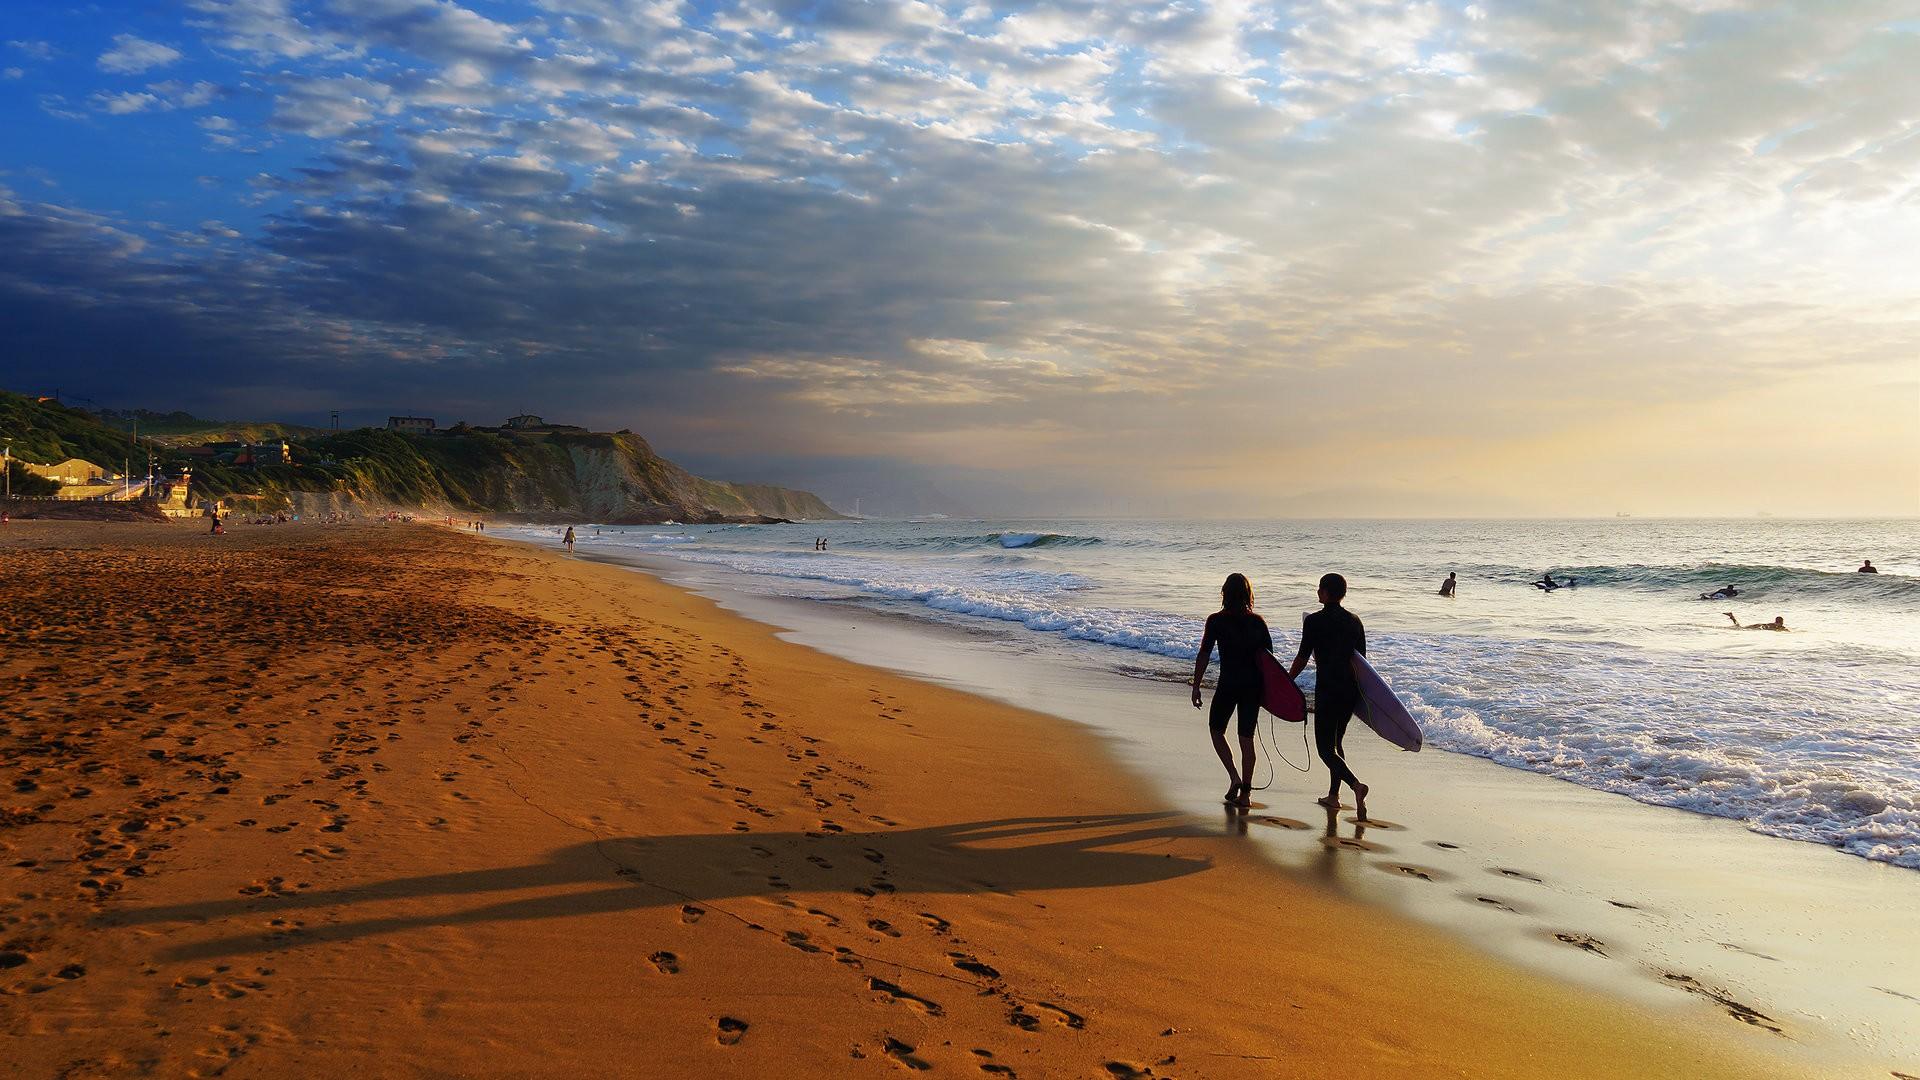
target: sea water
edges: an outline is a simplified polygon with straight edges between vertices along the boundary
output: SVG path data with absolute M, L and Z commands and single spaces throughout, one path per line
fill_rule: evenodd
M 577 529 L 583 548 L 636 549 L 733 571 L 744 586 L 772 594 L 868 608 L 970 628 L 1008 647 L 1148 679 L 1184 679 L 1226 574 L 1247 573 L 1282 654 L 1291 657 L 1319 575 L 1336 570 L 1349 580 L 1348 607 L 1366 622 L 1370 659 L 1401 695 L 1433 746 L 1651 803 L 1739 820 L 1757 832 L 1831 846 L 1864 858 L 1920 870 L 1920 521 L 1580 520 L 1182 522 L 1121 520 L 850 522 L 770 526 L 644 526 Z M 1724 611 L 1749 624 L 1784 616 L 1789 633 L 1734 628 Z M 1547 593 L 1531 585 L 1546 571 L 1579 584 Z M 1448 571 L 1459 575 L 1456 598 L 1437 595 Z M 1729 584 L 1740 590 L 1734 600 L 1698 599 Z M 1881 574 L 1854 573 L 1870 557 Z

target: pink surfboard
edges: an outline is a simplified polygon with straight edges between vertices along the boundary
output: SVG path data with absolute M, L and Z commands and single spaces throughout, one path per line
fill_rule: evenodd
M 1304 696 L 1286 670 L 1272 653 L 1262 651 L 1257 655 L 1263 684 L 1262 706 L 1279 719 L 1294 722 L 1305 722 L 1306 706 Z
M 1418 752 L 1424 743 L 1421 730 L 1383 678 L 1377 673 L 1363 655 L 1357 652 L 1352 656 L 1352 668 L 1361 694 L 1358 710 L 1361 719 L 1381 737 L 1403 749 Z

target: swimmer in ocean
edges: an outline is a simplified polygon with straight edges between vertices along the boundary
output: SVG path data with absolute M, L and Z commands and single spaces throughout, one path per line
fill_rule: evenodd
M 1771 623 L 1741 624 L 1735 615 L 1730 612 L 1724 612 L 1735 628 L 1750 630 L 1765 630 L 1783 632 L 1789 632 L 1789 628 L 1784 625 L 1784 616 L 1777 616 Z
M 1441 585 L 1438 593 L 1441 597 L 1452 598 L 1455 596 L 1456 584 L 1456 574 L 1450 571 L 1446 578 Z
M 1863 565 L 1855 572 L 1866 574 L 1877 574 L 1879 571 L 1872 564 L 1870 560 L 1863 560 Z

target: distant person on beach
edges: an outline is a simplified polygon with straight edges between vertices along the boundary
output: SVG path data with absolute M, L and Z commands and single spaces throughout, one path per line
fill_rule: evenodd
M 1298 652 L 1288 673 L 1297 679 L 1311 655 L 1316 669 L 1315 736 L 1317 754 L 1331 772 L 1329 794 L 1317 802 L 1330 810 L 1338 809 L 1340 784 L 1345 783 L 1355 792 L 1357 816 L 1365 821 L 1368 786 L 1360 782 L 1344 761 L 1343 736 L 1361 697 L 1351 657 L 1367 653 L 1362 621 L 1342 607 L 1348 586 L 1343 576 L 1332 572 L 1322 577 L 1317 590 L 1322 609 L 1305 616 Z
M 570 526 L 566 528 L 563 540 L 563 544 L 570 555 L 573 551 L 575 540 L 575 534 L 573 528 Z
M 1230 786 L 1222 801 L 1241 809 L 1251 806 L 1251 783 L 1255 762 L 1255 737 L 1263 687 L 1257 653 L 1274 651 L 1271 634 L 1264 620 L 1253 612 L 1253 594 L 1247 577 L 1235 572 L 1227 577 L 1221 589 L 1221 610 L 1207 617 L 1191 684 L 1191 701 L 1196 710 L 1202 706 L 1201 678 L 1217 645 L 1221 667 L 1209 714 L 1209 726 L 1215 751 L 1229 774 Z M 1242 768 L 1237 772 L 1225 734 L 1229 717 L 1237 712 Z
M 1730 599 L 1740 595 L 1737 589 L 1732 583 L 1710 594 L 1701 593 L 1700 600 Z
M 1879 571 L 1872 564 L 1870 560 L 1864 560 L 1862 566 L 1855 572 L 1866 574 L 1877 574 Z
M 1447 598 L 1454 598 L 1456 587 L 1456 573 L 1450 572 L 1439 588 L 1439 596 Z
M 1784 625 L 1784 616 L 1776 616 L 1772 623 L 1742 624 L 1732 612 L 1725 612 L 1735 628 L 1750 630 L 1766 630 L 1788 632 L 1789 628 Z

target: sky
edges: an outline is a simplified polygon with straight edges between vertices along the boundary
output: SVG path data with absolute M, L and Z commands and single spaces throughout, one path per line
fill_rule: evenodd
M 870 511 L 1203 516 L 1920 515 L 1920 0 L 1746 4 L 1701 0 L 1512 3 L 720 2 L 585 0 L 185 0 L 179 3 L 6 3 L 0 17 L 0 388 L 224 418 L 380 424 L 391 413 L 492 424 L 521 411 L 601 429 L 631 428 L 696 472 L 801 486 Z

